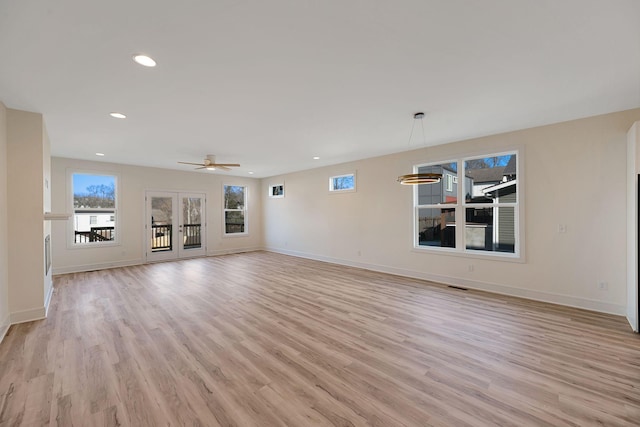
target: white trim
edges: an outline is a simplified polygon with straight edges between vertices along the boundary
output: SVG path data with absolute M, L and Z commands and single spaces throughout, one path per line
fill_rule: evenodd
M 0 325 L 0 342 L 1 344 L 3 340 L 11 325 L 10 319 L 10 315 L 8 314 L 5 318 Z
M 46 318 L 46 309 L 43 305 L 43 307 L 25 310 L 10 313 L 11 325 L 22 323 L 31 322 L 29 321 L 41 320 Z
M 222 227 L 222 238 L 233 237 L 247 237 L 249 234 L 249 228 L 248 215 L 249 209 L 248 205 L 249 196 L 248 194 L 249 190 L 249 186 L 245 184 L 231 184 L 223 182 L 222 185 L 222 219 L 221 223 Z M 242 187 L 244 195 L 244 202 L 243 209 L 229 209 L 225 208 L 225 186 L 236 187 Z M 237 233 L 226 233 L 226 211 L 233 212 L 243 212 L 244 226 L 244 231 Z
M 285 190 L 284 183 L 278 183 L 280 184 L 275 184 L 269 185 L 269 189 L 268 196 L 270 198 L 284 198 L 285 196 Z M 277 187 L 282 187 L 282 194 L 278 195 L 273 195 L 273 189 Z
M 350 261 L 300 252 L 275 248 L 264 248 L 265 251 L 277 253 L 358 268 L 406 277 L 430 281 L 445 285 L 453 285 L 498 294 L 545 302 L 616 315 L 624 315 L 626 306 L 583 298 L 513 287 L 505 285 L 453 277 L 381 265 Z
M 259 251 L 264 249 L 261 247 L 248 247 L 244 248 L 222 249 L 212 250 L 208 251 L 207 256 L 217 256 L 235 254 Z
M 139 259 L 102 263 L 90 264 L 79 265 L 57 268 L 53 267 L 53 275 L 67 274 L 70 273 L 84 272 L 96 270 L 101 270 L 119 267 L 123 267 L 136 265 L 140 265 L 145 263 L 144 259 L 141 258 Z
M 425 167 L 438 166 L 442 167 L 451 164 L 456 164 L 456 175 L 460 177 L 457 189 L 457 199 L 455 204 L 440 203 L 419 205 L 419 185 L 414 186 L 413 193 L 413 250 L 417 252 L 427 252 L 474 258 L 478 257 L 482 258 L 512 260 L 519 262 L 526 262 L 525 254 L 524 203 L 523 189 L 524 185 L 524 147 L 515 147 L 511 149 L 495 153 L 487 153 L 468 156 L 460 156 L 453 160 L 449 158 L 448 159 L 413 165 L 414 174 L 418 172 L 420 168 Z M 502 203 L 468 203 L 465 198 L 466 172 L 465 164 L 468 160 L 507 155 L 516 155 L 516 178 L 513 182 L 518 182 L 519 189 L 516 202 Z M 466 248 L 466 209 L 496 208 L 500 207 L 514 207 L 514 228 L 515 233 L 514 252 L 491 251 L 470 249 Z M 419 211 L 421 209 L 455 209 L 455 224 L 464 232 L 456 232 L 455 247 L 423 246 L 419 245 L 419 230 L 418 223 Z M 511 185 L 507 183 L 500 183 L 491 187 Z M 443 185 L 443 190 L 446 183 L 441 182 L 432 185 Z
M 109 170 L 91 169 L 80 169 L 69 167 L 66 170 L 67 204 L 67 208 L 71 210 L 70 218 L 67 220 L 66 243 L 67 249 L 82 249 L 98 247 L 121 246 L 120 230 L 123 230 L 121 216 L 119 212 L 120 205 L 121 179 L 120 173 Z M 74 207 L 73 178 L 74 174 L 94 175 L 105 176 L 113 176 L 115 179 L 115 204 L 114 208 L 109 208 L 91 209 L 111 213 L 115 216 L 114 227 L 115 238 L 111 241 L 99 242 L 95 242 L 75 243 L 75 229 L 74 222 L 76 211 Z
M 44 306 L 45 312 L 44 317 L 47 317 L 51 300 L 53 295 L 54 289 L 53 284 L 51 284 L 49 291 L 46 296 L 45 298 L 45 302 Z
M 357 182 L 356 171 L 348 173 L 339 175 L 329 176 L 329 193 L 331 194 L 342 193 L 357 192 Z M 343 177 L 353 177 L 353 188 L 343 189 L 334 189 L 333 184 L 334 186 L 334 179 Z
M 57 275 L 84 272 L 98 270 L 103 270 L 113 268 L 126 267 L 139 265 L 143 265 L 149 263 L 160 262 L 158 261 L 154 261 L 146 262 L 143 258 L 138 259 L 105 263 L 79 265 L 53 269 L 53 275 Z M 196 256 L 191 258 L 199 258 L 222 255 L 258 251 L 264 249 L 261 247 L 248 247 L 242 248 L 216 250 L 210 250 L 203 256 Z M 170 259 L 162 261 L 179 261 L 182 259 Z

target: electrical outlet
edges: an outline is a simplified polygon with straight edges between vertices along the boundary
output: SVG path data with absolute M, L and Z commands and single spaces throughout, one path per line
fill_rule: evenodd
M 598 284 L 598 289 L 601 290 L 608 290 L 608 283 L 605 281 L 599 281 Z
M 566 233 L 567 229 L 567 228 L 566 224 L 558 224 L 558 233 Z
M 361 256 L 361 252 L 359 249 L 357 252 L 358 257 L 359 256 Z
M 474 266 L 473 264 L 469 264 L 468 266 L 468 270 L 469 272 L 473 272 L 474 270 Z

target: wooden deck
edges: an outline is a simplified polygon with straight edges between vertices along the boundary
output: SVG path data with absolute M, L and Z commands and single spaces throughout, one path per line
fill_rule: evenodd
M 640 426 L 640 337 L 632 333 L 624 318 L 479 292 L 459 290 L 420 281 L 263 252 L 256 252 L 57 276 L 48 319 L 12 326 L 0 348 L 0 426 L 179 426 L 592 426 Z

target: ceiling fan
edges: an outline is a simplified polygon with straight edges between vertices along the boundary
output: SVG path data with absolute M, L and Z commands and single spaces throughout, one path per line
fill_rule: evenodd
M 241 164 L 234 163 L 230 163 L 226 164 L 222 163 L 216 163 L 216 156 L 210 154 L 204 159 L 203 163 L 181 162 L 180 161 L 177 163 L 183 164 L 201 166 L 194 169 L 198 170 L 201 169 L 214 170 L 218 169 L 223 170 L 231 170 L 230 167 L 239 167 Z

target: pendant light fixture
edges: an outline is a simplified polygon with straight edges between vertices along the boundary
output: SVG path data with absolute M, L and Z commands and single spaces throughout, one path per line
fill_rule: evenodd
M 400 184 L 404 185 L 408 185 L 431 184 L 440 182 L 443 174 L 433 173 L 416 173 L 412 174 L 403 175 L 399 176 L 397 180 Z M 415 126 L 416 121 L 419 120 L 421 124 L 424 144 L 426 145 L 426 139 L 424 130 L 424 126 L 422 120 L 425 115 L 422 111 L 414 114 L 414 121 L 412 126 L 411 133 L 409 139 L 409 143 L 411 142 L 411 138 L 413 134 Z

